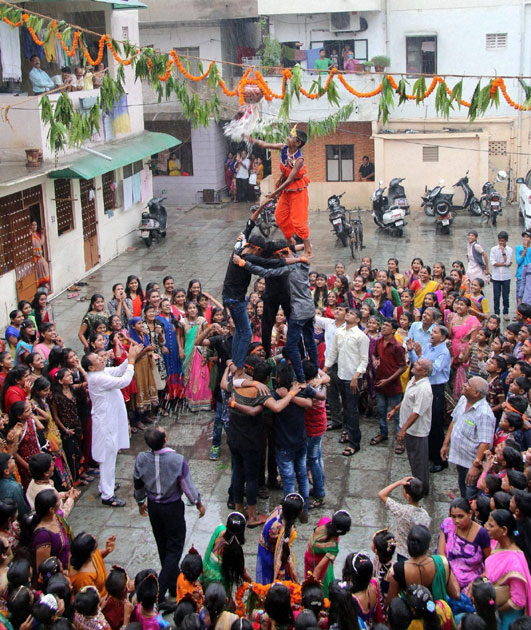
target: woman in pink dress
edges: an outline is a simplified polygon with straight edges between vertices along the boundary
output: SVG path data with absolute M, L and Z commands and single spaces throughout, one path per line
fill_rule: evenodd
M 465 365 L 460 358 L 461 353 L 465 348 L 469 341 L 474 341 L 478 329 L 481 328 L 481 324 L 477 318 L 469 313 L 471 303 L 469 299 L 465 297 L 460 297 L 455 299 L 454 304 L 454 313 L 450 315 L 447 324 L 450 333 L 452 344 L 451 350 L 452 356 L 452 363 L 455 370 L 453 388 L 453 396 L 456 401 L 461 395 L 462 387 L 466 379 L 466 372 Z

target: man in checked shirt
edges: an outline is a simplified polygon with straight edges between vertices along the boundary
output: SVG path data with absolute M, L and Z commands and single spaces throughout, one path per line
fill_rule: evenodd
M 156 542 L 161 565 L 161 571 L 159 577 L 159 610 L 173 610 L 176 605 L 165 600 L 167 590 L 171 597 L 175 597 L 179 565 L 186 537 L 186 525 L 184 513 L 184 504 L 181 498 L 183 492 L 199 512 L 199 518 L 203 517 L 206 510 L 193 481 L 187 461 L 183 456 L 167 446 L 167 433 L 163 427 L 157 426 L 149 429 L 145 434 L 145 442 L 151 450 L 140 453 L 136 459 L 134 471 L 134 494 L 142 516 L 148 515 Z
M 470 500 L 476 497 L 478 492 L 476 485 L 481 472 L 484 453 L 491 448 L 496 424 L 496 419 L 486 399 L 488 384 L 482 377 L 472 377 L 463 385 L 462 394 L 452 414 L 452 420 L 441 449 L 441 460 L 456 464 L 461 496 Z

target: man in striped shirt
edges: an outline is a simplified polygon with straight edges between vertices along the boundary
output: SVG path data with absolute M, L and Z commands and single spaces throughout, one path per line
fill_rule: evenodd
M 187 461 L 183 456 L 167 446 L 167 433 L 163 427 L 157 426 L 149 429 L 145 434 L 145 442 L 151 450 L 140 453 L 136 459 L 134 471 L 134 494 L 142 516 L 148 515 L 156 542 L 161 564 L 161 571 L 159 577 L 159 610 L 170 610 L 176 606 L 165 600 L 167 590 L 173 598 L 175 594 L 180 561 L 186 537 L 186 524 L 184 514 L 184 504 L 181 498 L 183 492 L 196 507 L 200 518 L 205 515 L 205 507 L 201 502 L 201 497 L 194 484 Z

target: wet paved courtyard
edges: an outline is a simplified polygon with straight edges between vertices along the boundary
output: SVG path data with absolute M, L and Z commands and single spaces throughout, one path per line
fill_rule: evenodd
M 198 207 L 188 212 L 170 209 L 167 241 L 148 249 L 139 241 L 137 246 L 83 279 L 88 283 L 80 295 L 101 292 L 109 300 L 113 283 L 125 280 L 130 272 L 140 276 L 144 286 L 153 279 L 160 283 L 164 275 L 174 275 L 176 287 L 185 286 L 190 278 L 200 278 L 204 289 L 219 298 L 230 250 L 248 215 L 248 207 L 241 204 L 232 204 L 222 207 Z M 297 526 L 298 536 L 295 546 L 298 574 L 302 577 L 303 554 L 309 536 L 320 517 L 343 507 L 352 514 L 353 528 L 341 542 L 340 558 L 336 564 L 336 575 L 340 575 L 344 557 L 351 551 L 370 550 L 370 541 L 375 531 L 388 524 L 388 514 L 376 496 L 379 489 L 410 473 L 407 457 L 394 455 L 394 439 L 381 446 L 370 446 L 369 441 L 378 431 L 376 418 L 361 418 L 362 449 L 352 458 L 342 457 L 337 432 L 328 433 L 323 437 L 326 483 L 326 508 L 310 511 L 310 523 Z M 102 547 L 109 534 L 117 535 L 116 549 L 108 558 L 108 564 L 120 564 L 133 574 L 143 567 L 159 567 L 155 543 L 147 518 L 140 517 L 132 493 L 132 477 L 135 455 L 146 447 L 141 433 L 132 437 L 131 449 L 118 455 L 117 478 L 121 485 L 118 495 L 128 501 L 125 508 L 113 509 L 100 505 L 96 482 L 83 493 L 69 519 L 75 533 L 89 531 L 95 535 Z M 479 219 L 463 214 L 457 217 L 450 236 L 435 235 L 433 220 L 418 212 L 409 217 L 404 238 L 398 239 L 377 232 L 369 213 L 363 214 L 366 248 L 362 254 L 371 256 L 375 267 L 386 268 L 387 257 L 396 256 L 404 269 L 413 256 L 421 256 L 428 265 L 440 260 L 449 267 L 454 259 L 466 259 L 466 231 L 472 227 L 479 231 L 479 241 L 487 251 L 496 243 L 496 234 L 501 229 L 508 230 L 512 247 L 520 242 L 521 227 L 515 205 L 505 210 L 497 228 L 487 227 Z M 195 481 L 207 509 L 205 517 L 199 520 L 194 506 L 186 507 L 187 535 L 185 550 L 194 545 L 203 555 L 215 526 L 225 521 L 228 511 L 226 504 L 230 475 L 230 455 L 224 439 L 221 458 L 216 462 L 209 461 L 213 413 L 191 414 L 186 413 L 161 419 L 167 429 L 170 445 L 187 457 Z M 312 213 L 310 218 L 313 246 L 316 253 L 311 268 L 330 273 L 336 260 L 345 263 L 350 277 L 360 261 L 352 261 L 348 250 L 338 245 L 330 231 L 327 212 Z M 81 350 L 76 333 L 89 303 L 68 299 L 64 293 L 53 301 L 58 328 L 66 344 Z M 457 475 L 453 469 L 432 476 L 430 496 L 423 503 L 437 525 L 447 514 L 449 494 L 457 494 Z M 259 529 L 248 530 L 245 543 L 246 567 L 254 578 Z M 281 491 L 273 491 L 268 500 L 258 500 L 259 511 L 269 513 L 281 499 Z M 492 300 L 492 289 L 488 287 L 485 295 Z M 401 499 L 399 489 L 395 497 Z

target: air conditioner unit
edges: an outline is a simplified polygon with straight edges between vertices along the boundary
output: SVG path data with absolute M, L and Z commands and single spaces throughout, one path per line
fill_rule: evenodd
M 360 30 L 360 15 L 356 12 L 336 12 L 329 14 L 330 18 L 330 32 L 338 33 L 345 32 L 354 32 Z

